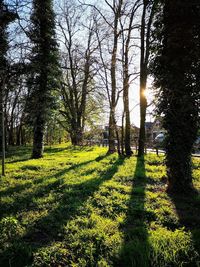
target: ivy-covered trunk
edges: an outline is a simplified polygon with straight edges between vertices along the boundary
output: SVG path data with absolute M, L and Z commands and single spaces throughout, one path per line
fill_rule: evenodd
M 182 123 L 177 123 L 174 128 L 168 129 L 169 136 L 167 137 L 166 156 L 167 173 L 168 179 L 168 186 L 167 191 L 170 193 L 177 193 L 181 194 L 191 192 L 193 191 L 192 175 L 191 166 L 191 154 L 193 142 L 193 138 L 190 138 L 190 134 L 194 135 L 191 130 L 191 133 L 189 127 L 194 127 L 194 124 L 187 120 L 186 116 L 185 118 L 181 118 Z M 170 135 L 171 130 L 177 138 L 172 138 Z M 188 134 L 183 134 L 183 127 L 184 123 L 185 124 L 184 131 L 188 131 Z M 185 120 L 186 123 L 182 122 Z M 177 117 L 178 120 L 178 116 Z
M 160 93 L 159 106 L 160 113 L 164 115 L 163 120 L 163 125 L 167 132 L 166 143 L 166 159 L 168 182 L 168 192 L 178 194 L 188 193 L 194 191 L 192 182 L 191 155 L 193 145 L 196 138 L 198 125 L 199 101 L 200 83 L 199 85 L 200 63 L 200 51 L 199 47 L 200 39 L 200 3 L 193 0 L 188 1 L 184 0 L 166 0 L 164 5 L 163 14 L 161 20 L 163 27 L 162 31 L 158 33 L 159 44 L 157 48 L 158 54 L 154 63 L 154 67 L 153 71 L 156 79 L 156 86 L 161 89 Z
M 55 98 L 52 92 L 57 86 L 57 78 L 59 73 L 58 64 L 58 54 L 57 43 L 55 37 L 55 18 L 53 8 L 53 0 L 33 0 L 33 12 L 31 16 L 32 28 L 30 32 L 30 38 L 32 42 L 31 65 L 31 73 L 28 82 L 30 90 L 30 97 L 27 106 L 28 117 L 33 128 L 33 143 L 32 158 L 39 158 L 43 156 L 45 128 L 48 120 L 51 115 L 51 111 L 55 106 Z
M 34 130 L 33 143 L 32 158 L 37 159 L 37 158 L 41 158 L 43 156 L 44 148 L 44 142 L 45 126 L 45 122 L 39 119 L 35 125 Z

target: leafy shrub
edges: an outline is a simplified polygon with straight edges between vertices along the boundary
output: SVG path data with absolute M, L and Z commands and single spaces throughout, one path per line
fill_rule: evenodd
M 14 240 L 18 237 L 22 235 L 24 231 L 23 227 L 22 227 L 17 219 L 13 217 L 4 217 L 0 222 L 0 244 L 3 245 L 8 242 L 12 242 Z
M 33 262 L 31 266 L 34 267 L 39 267 L 44 266 L 42 267 L 51 266 L 70 266 L 70 262 L 68 250 L 66 249 L 62 243 L 59 242 L 51 244 L 51 246 L 44 247 L 39 250 L 33 254 Z
M 6 267 L 9 266 L 15 267 L 16 266 L 24 266 L 31 261 L 32 257 L 32 251 L 29 245 L 28 246 L 25 242 L 21 241 L 21 238 L 25 231 L 24 229 L 16 218 L 12 217 L 4 217 L 0 222 L 0 266 Z

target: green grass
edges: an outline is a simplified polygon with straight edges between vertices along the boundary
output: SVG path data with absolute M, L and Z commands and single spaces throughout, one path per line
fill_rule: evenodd
M 133 157 L 127 159 L 119 158 L 116 154 L 107 156 L 105 148 L 74 148 L 68 145 L 62 145 L 47 148 L 43 159 L 37 160 L 30 160 L 30 148 L 12 148 L 7 155 L 6 177 L 1 177 L 0 192 L 0 267 L 45 266 L 56 267 L 60 266 L 85 267 L 91 266 L 106 267 L 110 266 L 139 267 L 200 266 L 200 196 L 192 197 L 172 198 L 165 193 L 166 171 L 162 156 L 147 155 L 144 159 Z M 194 185 L 200 192 L 200 159 L 195 159 L 193 163 Z

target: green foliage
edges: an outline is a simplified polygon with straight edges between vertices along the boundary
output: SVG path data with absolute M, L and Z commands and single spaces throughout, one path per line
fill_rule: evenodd
M 0 257 L 1 261 L 0 262 L 0 266 L 7 266 L 8 264 L 8 258 L 10 266 L 22 266 L 27 263 L 31 261 L 32 256 L 31 247 L 20 240 L 24 234 L 25 230 L 25 229 L 19 222 L 15 217 L 6 217 L 1 220 L 0 223 Z
M 17 219 L 13 217 L 4 217 L 0 222 L 0 237 L 2 244 L 3 242 L 5 247 L 5 243 L 10 242 L 14 239 L 15 239 L 19 236 L 23 234 L 23 228 L 19 223 Z
M 166 174 L 163 158 L 152 154 L 143 159 L 139 159 L 133 156 L 127 159 L 120 158 L 115 154 L 106 156 L 106 148 L 92 147 L 80 147 L 74 148 L 69 145 L 60 145 L 47 148 L 43 158 L 39 160 L 29 160 L 30 148 L 10 149 L 10 153 L 7 159 L 7 176 L 2 178 L 0 182 L 0 208 L 1 212 L 0 231 L 0 266 L 6 267 L 11 265 L 16 267 L 31 266 L 63 266 L 90 267 L 133 266 L 137 267 L 154 266 L 162 267 L 173 266 L 197 266 L 200 252 L 200 236 L 199 232 L 200 212 L 199 197 L 179 199 L 173 199 L 165 193 L 165 182 L 163 178 Z M 200 189 L 199 159 L 195 159 L 193 163 L 196 189 Z
M 39 249 L 38 252 L 34 253 L 33 258 L 33 262 L 31 266 L 35 267 L 46 266 L 67 266 L 68 262 L 68 258 L 69 254 L 68 251 L 62 243 L 58 242 L 54 243 L 52 243 L 51 246 L 49 246 Z

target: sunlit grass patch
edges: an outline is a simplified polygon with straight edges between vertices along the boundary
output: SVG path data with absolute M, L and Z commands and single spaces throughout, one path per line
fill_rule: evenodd
M 108 266 L 136 267 L 155 266 L 161 267 L 176 266 L 196 266 L 200 251 L 200 212 L 199 197 L 180 199 L 173 199 L 165 193 L 166 185 L 166 170 L 163 156 L 158 157 L 154 154 L 150 154 L 142 159 L 133 156 L 127 159 L 120 157 L 116 154 L 106 156 L 106 148 L 92 147 L 81 147 L 75 148 L 66 143 L 61 145 L 47 148 L 43 158 L 39 160 L 30 159 L 30 148 L 11 150 L 13 154 L 7 158 L 7 176 L 1 178 L 0 197 L 0 227 L 3 234 L 0 241 L 0 266 L 32 267 L 39 266 L 75 266 L 79 267 L 97 266 L 101 267 Z M 193 174 L 196 188 L 200 188 L 200 179 L 199 160 L 195 159 L 193 163 L 194 169 Z
M 174 231 L 171 231 L 163 227 L 159 227 L 155 230 L 151 230 L 149 233 L 149 243 L 151 247 L 150 253 L 151 261 L 153 266 L 198 266 L 197 263 L 199 256 L 197 251 L 195 251 L 194 244 L 191 233 L 186 231 L 183 229 L 178 229 Z

